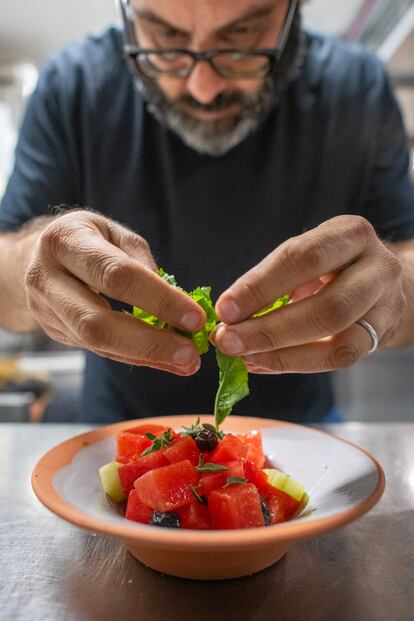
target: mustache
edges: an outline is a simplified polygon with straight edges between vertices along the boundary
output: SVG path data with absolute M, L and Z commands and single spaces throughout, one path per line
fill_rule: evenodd
M 213 112 L 218 112 L 237 105 L 237 106 L 244 105 L 251 100 L 243 93 L 239 91 L 234 91 L 227 93 L 221 93 L 211 102 L 207 104 L 202 104 L 188 94 L 183 94 L 174 101 L 178 106 L 182 106 L 200 111 Z

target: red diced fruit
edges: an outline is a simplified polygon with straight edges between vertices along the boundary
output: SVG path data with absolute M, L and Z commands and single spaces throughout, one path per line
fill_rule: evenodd
M 247 445 L 232 434 L 227 434 L 215 449 L 210 454 L 210 461 L 221 464 L 239 459 L 243 459 L 246 457 L 248 449 Z
M 135 489 L 134 489 L 129 493 L 125 516 L 128 519 L 142 523 L 148 524 L 150 522 L 153 512 L 151 508 L 141 502 L 138 497 L 137 493 Z
M 116 437 L 117 446 L 116 461 L 125 464 L 138 459 L 143 451 L 152 444 L 150 439 L 138 433 L 127 431 L 119 432 Z
M 153 509 L 162 512 L 166 512 L 173 511 L 189 503 L 193 498 L 193 496 L 190 485 L 197 486 L 199 478 L 197 471 L 188 459 L 180 462 L 159 468 L 148 472 L 136 480 L 134 484 L 139 499 Z
M 170 464 L 169 460 L 165 457 L 165 449 L 160 449 L 143 456 L 132 462 L 121 466 L 118 471 L 119 476 L 124 493 L 128 494 L 133 489 L 135 480 L 152 470 Z
M 176 463 L 187 459 L 195 466 L 199 463 L 200 452 L 194 439 L 190 436 L 176 441 L 169 447 L 165 451 L 165 456 L 170 463 Z
M 161 437 L 163 432 L 168 431 L 169 427 L 161 425 L 155 424 L 142 424 L 126 430 L 130 433 L 134 433 L 146 436 L 147 432 L 157 437 Z
M 207 506 L 195 500 L 189 504 L 180 508 L 178 512 L 180 519 L 181 528 L 198 529 L 202 529 L 204 530 L 212 528 L 210 514 Z
M 301 502 L 295 499 L 284 492 L 268 484 L 268 487 L 263 496 L 269 508 L 271 516 L 271 523 L 274 524 L 286 521 L 292 518 L 298 510 Z
M 213 490 L 221 488 L 226 485 L 228 477 L 235 477 L 244 478 L 243 465 L 241 461 L 234 461 L 225 465 L 229 468 L 226 472 L 208 473 L 201 474 L 200 481 L 202 485 L 200 489 L 200 495 L 204 494 L 208 497 Z
M 260 431 L 254 430 L 248 433 L 238 434 L 238 438 L 246 444 L 254 448 L 261 453 L 263 453 L 262 439 L 262 435 Z
M 248 452 L 247 450 L 246 460 L 251 462 L 255 464 L 260 469 L 264 467 L 265 463 L 265 458 L 264 454 L 252 446 L 248 446 Z
M 265 525 L 259 494 L 255 486 L 250 483 L 230 485 L 224 489 L 213 490 L 210 495 L 208 501 L 208 505 L 212 521 L 213 527 L 217 529 L 251 528 Z
M 244 476 L 248 481 L 256 486 L 259 492 L 262 496 L 266 491 L 272 487 L 269 484 L 267 475 L 259 468 L 255 464 L 250 461 L 245 461 L 243 465 Z

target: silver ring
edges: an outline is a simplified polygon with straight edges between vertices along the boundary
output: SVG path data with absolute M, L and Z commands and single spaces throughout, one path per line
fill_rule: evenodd
M 372 346 L 368 353 L 369 354 L 371 354 L 375 352 L 378 347 L 379 342 L 379 338 L 377 333 L 371 324 L 366 321 L 362 319 L 355 321 L 356 324 L 358 324 L 364 328 L 368 332 L 371 337 L 372 342 Z

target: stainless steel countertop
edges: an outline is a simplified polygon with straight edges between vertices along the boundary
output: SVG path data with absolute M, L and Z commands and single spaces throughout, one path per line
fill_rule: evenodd
M 221 582 L 196 582 L 164 576 L 141 565 L 117 541 L 79 529 L 55 516 L 42 506 L 31 491 L 30 478 L 32 468 L 45 451 L 67 438 L 91 428 L 79 425 L 0 424 L 0 621 L 153 621 L 335 621 L 413 621 L 414 611 L 414 423 L 388 424 L 343 423 L 322 428 L 358 444 L 374 454 L 385 470 L 387 484 L 383 499 L 369 514 L 340 530 L 295 544 L 281 561 L 272 567 L 251 577 Z

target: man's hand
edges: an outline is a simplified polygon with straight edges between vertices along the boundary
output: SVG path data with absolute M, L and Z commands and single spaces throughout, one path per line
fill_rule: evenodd
M 270 254 L 260 263 L 237 280 L 219 299 L 215 310 L 223 323 L 214 334 L 214 343 L 226 354 L 243 356 L 250 371 L 263 374 L 320 372 L 349 367 L 368 354 L 372 345 L 372 340 L 367 330 L 354 322 L 362 318 L 373 326 L 379 337 L 381 346 L 391 342 L 406 308 L 406 299 L 403 291 L 400 261 L 378 238 L 369 222 L 358 216 L 338 216 L 299 236 L 288 240 Z M 254 314 L 268 306 L 285 293 L 289 293 L 294 302 L 260 318 L 253 318 Z
M 113 221 L 93 212 L 75 210 L 55 219 L 46 227 L 39 237 L 26 272 L 25 281 L 28 308 L 44 331 L 53 339 L 65 344 L 90 350 L 104 357 L 130 364 L 148 366 L 182 375 L 191 375 L 199 369 L 200 358 L 191 340 L 173 332 L 154 328 L 126 313 L 112 311 L 102 294 L 130 305 L 136 305 L 159 317 L 170 325 L 188 332 L 196 332 L 205 322 L 205 314 L 201 307 L 188 296 L 164 281 L 155 273 L 156 265 L 147 242 L 141 237 Z

